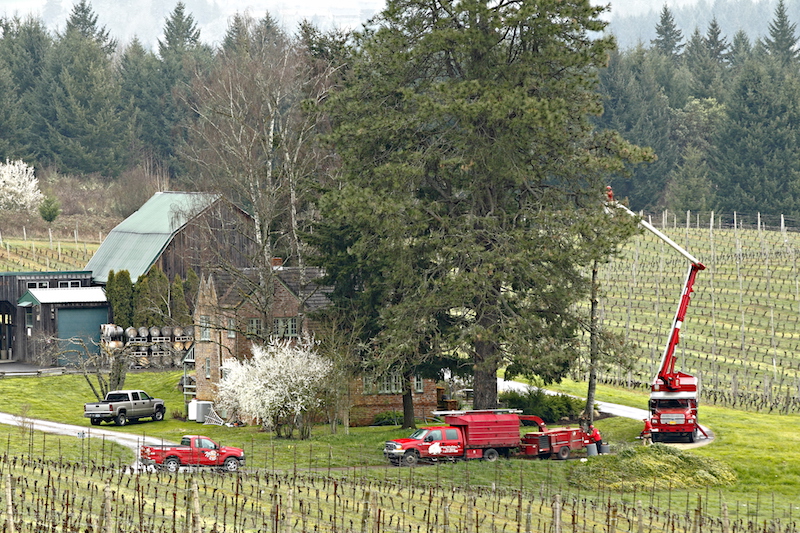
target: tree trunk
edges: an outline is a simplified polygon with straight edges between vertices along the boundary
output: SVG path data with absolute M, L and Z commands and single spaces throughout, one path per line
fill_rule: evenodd
M 586 405 L 581 418 L 584 429 L 588 429 L 589 425 L 593 424 L 594 418 L 594 407 L 597 375 L 597 362 L 599 354 L 599 348 L 598 337 L 599 333 L 598 316 L 598 262 L 594 261 L 592 267 L 592 275 L 590 299 L 590 347 L 588 384 Z
M 109 381 L 109 390 L 123 390 L 126 377 L 127 367 L 129 362 L 128 357 L 128 353 L 124 350 L 114 352 L 111 358 L 111 368 L 108 381 Z
M 407 370 L 403 375 L 404 390 L 403 393 L 403 429 L 416 429 L 413 401 L 413 397 L 412 380 L 414 375 L 412 370 Z
M 492 409 L 497 407 L 497 372 L 498 368 L 497 355 L 497 347 L 494 342 L 480 341 L 475 342 L 475 354 L 474 358 L 475 362 L 473 385 L 474 400 L 473 405 L 473 409 Z

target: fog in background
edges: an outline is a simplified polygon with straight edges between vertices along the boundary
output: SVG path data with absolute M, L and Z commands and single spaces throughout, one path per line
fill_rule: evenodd
M 745 31 L 752 42 L 767 35 L 779 0 L 667 0 L 611 0 L 611 13 L 604 18 L 610 21 L 609 29 L 616 37 L 620 49 L 630 49 L 641 43 L 648 48 L 656 35 L 655 31 L 664 5 L 668 6 L 678 27 L 681 31 L 686 43 L 696 28 L 705 36 L 710 22 L 715 18 L 729 44 L 733 39 L 734 34 L 741 29 Z M 796 0 L 784 0 L 789 20 L 794 24 L 800 23 L 800 3 Z
M 641 43 L 648 47 L 653 39 L 663 6 L 668 4 L 676 23 L 687 41 L 696 27 L 704 35 L 711 20 L 715 17 L 729 43 L 738 29 L 744 29 L 753 41 L 768 34 L 768 25 L 773 19 L 778 0 L 613 0 L 609 2 L 593 0 L 598 5 L 610 4 L 611 8 L 603 17 L 610 22 L 609 30 L 616 36 L 620 48 L 629 49 Z M 201 32 L 201 42 L 212 45 L 219 43 L 224 35 L 230 17 L 236 13 L 248 13 L 255 18 L 262 18 L 267 11 L 289 31 L 294 31 L 301 20 L 307 19 L 323 30 L 335 28 L 350 29 L 358 28 L 385 6 L 385 0 L 282 0 L 184 0 L 187 10 L 194 18 Z M 119 43 L 124 45 L 137 36 L 145 46 L 155 50 L 167 17 L 173 10 L 177 2 L 169 0 L 92 0 L 91 4 L 101 25 L 105 26 Z M 42 18 L 51 30 L 62 30 L 73 4 L 73 0 L 0 0 L 0 15 L 8 16 L 33 14 Z M 800 23 L 800 0 L 785 0 L 791 22 Z
M 383 0 L 337 0 L 333 1 L 313 0 L 280 1 L 276 0 L 183 0 L 187 13 L 192 15 L 201 33 L 201 41 L 211 45 L 218 44 L 224 35 L 230 18 L 236 13 L 248 13 L 255 18 L 261 18 L 268 12 L 288 30 L 293 32 L 301 20 L 307 19 L 323 30 L 335 28 L 354 29 L 380 11 L 385 5 Z M 90 0 L 92 8 L 98 16 L 98 23 L 108 29 L 112 37 L 123 45 L 138 37 L 143 45 L 153 50 L 157 50 L 157 41 L 162 35 L 165 21 L 177 4 L 177 0 Z M 0 16 L 25 16 L 32 14 L 42 19 L 50 30 L 62 30 L 75 2 L 71 0 L 0 0 Z

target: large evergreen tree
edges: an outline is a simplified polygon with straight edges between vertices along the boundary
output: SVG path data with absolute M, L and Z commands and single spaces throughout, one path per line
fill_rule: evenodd
M 318 241 L 324 253 L 322 262 L 336 284 L 335 298 L 342 302 L 348 292 L 361 294 L 365 313 L 374 313 L 377 333 L 371 340 L 376 353 L 392 356 L 403 371 L 440 354 L 466 355 L 474 371 L 475 408 L 496 406 L 497 369 L 509 361 L 517 372 L 553 381 L 562 378 L 574 359 L 579 322 L 573 304 L 587 292 L 579 267 L 609 251 L 607 246 L 587 246 L 580 236 L 588 223 L 605 234 L 611 223 L 601 212 L 601 191 L 609 172 L 622 169 L 621 150 L 634 158 L 639 152 L 612 134 L 594 134 L 587 118 L 601 111 L 593 71 L 605 62 L 614 41 L 608 38 L 588 39 L 589 34 L 603 29 L 599 9 L 582 0 L 493 3 L 482 1 L 432 3 L 390 0 L 385 11 L 361 37 L 360 51 L 344 89 L 329 107 L 336 130 L 333 137 L 343 162 L 343 185 L 327 197 Z
M 0 142 L 5 148 L 0 147 L 0 160 L 17 157 L 33 161 L 37 146 L 47 132 L 43 127 L 38 127 L 34 120 L 38 107 L 36 96 L 45 66 L 45 59 L 52 45 L 52 40 L 43 23 L 37 19 L 29 17 L 24 20 L 17 18 L 0 18 L 0 77 L 0 109 Z
M 769 36 L 764 39 L 764 43 L 769 54 L 785 65 L 796 64 L 800 53 L 797 48 L 796 24 L 790 22 L 788 16 L 784 0 L 779 0 L 778 6 L 776 7 L 774 19 L 769 25 Z
M 179 173 L 182 168 L 177 153 L 178 149 L 186 140 L 185 132 L 191 118 L 189 85 L 195 71 L 203 71 L 212 59 L 212 51 L 200 42 L 200 31 L 193 16 L 186 12 L 186 5 L 179 1 L 165 21 L 164 38 L 158 40 L 158 54 L 162 64 L 159 73 L 161 79 L 156 89 L 160 94 L 159 110 L 161 124 L 154 150 L 173 175 Z M 164 141 L 167 137 L 169 142 Z
M 173 149 L 171 126 L 164 111 L 167 103 L 171 98 L 171 87 L 163 74 L 162 64 L 152 52 L 145 50 L 138 40 L 134 39 L 125 49 L 121 57 L 119 66 L 121 98 L 123 102 L 129 108 L 130 115 L 135 122 L 135 134 L 138 146 L 142 151 L 142 156 L 166 166 L 170 160 Z
M 657 37 L 652 42 L 655 49 L 670 58 L 677 60 L 684 45 L 681 42 L 683 38 L 682 33 L 675 23 L 672 13 L 666 4 L 664 4 L 656 30 Z
M 777 59 L 764 61 L 753 58 L 741 68 L 731 90 L 730 97 L 725 106 L 725 118 L 714 141 L 712 165 L 712 178 L 719 191 L 717 196 L 721 209 L 731 212 L 782 214 L 800 218 L 800 140 L 797 135 L 797 128 L 800 123 L 800 84 L 793 66 L 784 64 Z
M 35 122 L 37 129 L 43 134 L 35 145 L 40 156 L 64 172 L 80 174 L 99 173 L 106 176 L 117 176 L 125 166 L 131 139 L 127 116 L 120 95 L 119 84 L 108 53 L 108 43 L 104 30 L 90 27 L 97 18 L 85 14 L 86 3 L 81 2 L 74 7 L 66 29 L 47 56 L 42 82 L 37 85 L 37 96 Z

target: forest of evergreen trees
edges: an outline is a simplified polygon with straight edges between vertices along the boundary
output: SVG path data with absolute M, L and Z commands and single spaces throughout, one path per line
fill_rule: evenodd
M 800 59 L 797 48 L 796 24 L 789 19 L 783 0 L 775 9 L 767 37 L 751 41 L 743 30 L 731 36 L 723 35 L 715 19 L 704 31 L 698 30 L 683 36 L 667 6 L 663 6 L 653 41 L 615 54 L 606 70 L 601 72 L 601 88 L 604 98 L 604 114 L 596 120 L 598 127 L 618 130 L 628 141 L 653 148 L 658 158 L 653 164 L 637 167 L 630 178 L 618 178 L 613 183 L 617 195 L 629 198 L 633 209 L 667 208 L 674 211 L 717 211 L 746 213 L 781 214 L 800 219 L 800 136 L 797 128 L 800 121 Z
M 715 18 L 706 28 L 684 35 L 666 4 L 662 9 L 653 40 L 614 53 L 599 77 L 605 112 L 596 119 L 596 128 L 618 130 L 628 141 L 654 149 L 657 161 L 635 167 L 631 174 L 610 180 L 618 197 L 628 197 L 632 208 L 777 214 L 800 219 L 800 62 L 796 27 L 783 0 L 775 8 L 766 37 L 752 39 L 743 31 L 725 36 Z M 217 50 L 203 43 L 191 14 L 179 2 L 164 22 L 163 37 L 154 53 L 135 40 L 121 47 L 104 27 L 99 27 L 90 3 L 82 0 L 75 5 L 62 31 L 53 34 L 37 17 L 7 17 L 0 20 L 0 160 L 21 159 L 37 168 L 112 182 L 140 167 L 170 177 L 172 188 L 193 188 L 185 156 L 190 123 L 196 119 L 192 104 L 203 79 L 225 55 L 235 52 L 243 34 L 254 31 L 235 16 Z M 257 23 L 261 32 L 279 31 L 268 15 Z M 298 40 L 320 33 L 308 26 L 300 30 Z M 305 50 L 323 55 L 331 52 L 309 46 Z

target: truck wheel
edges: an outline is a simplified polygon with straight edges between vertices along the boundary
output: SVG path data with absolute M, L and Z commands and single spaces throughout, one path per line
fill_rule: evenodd
M 102 420 L 98 418 L 91 418 L 90 420 L 91 424 L 96 426 L 101 424 Z
M 566 446 L 562 446 L 557 453 L 557 458 L 560 460 L 565 460 L 569 457 L 570 453 L 570 448 Z
M 696 429 L 689 433 L 688 434 L 688 441 L 689 443 L 693 443 L 697 440 L 698 436 L 698 432 Z
M 404 455 L 401 463 L 405 466 L 414 466 L 418 463 L 419 459 L 417 452 L 413 450 L 408 450 Z
M 484 452 L 483 456 L 484 460 L 490 462 L 494 462 L 498 460 L 499 454 L 496 449 L 490 448 Z
M 228 457 L 224 462 L 223 467 L 225 471 L 230 472 L 237 472 L 239 468 L 239 460 L 233 457 Z
M 125 413 L 121 412 L 115 417 L 115 421 L 116 425 L 120 426 L 124 426 L 127 422 L 127 418 Z
M 152 418 L 153 421 L 163 421 L 164 419 L 164 413 L 163 409 L 157 409 L 154 414 Z
M 178 459 L 174 457 L 170 457 L 165 460 L 164 464 L 164 468 L 171 473 L 175 473 L 179 471 L 180 463 Z

